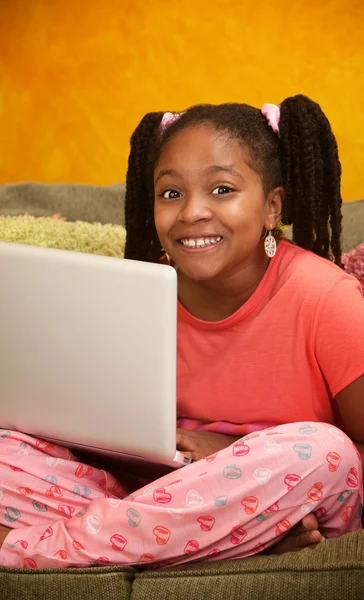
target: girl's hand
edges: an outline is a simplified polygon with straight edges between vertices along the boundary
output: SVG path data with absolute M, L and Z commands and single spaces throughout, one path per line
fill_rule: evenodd
M 242 437 L 240 436 L 236 437 L 210 432 L 203 432 L 181 429 L 177 429 L 177 449 L 186 456 L 195 460 L 199 460 L 217 452 L 227 447 Z

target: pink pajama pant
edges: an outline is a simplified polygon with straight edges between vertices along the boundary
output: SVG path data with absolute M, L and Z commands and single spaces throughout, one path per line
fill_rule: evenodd
M 200 560 L 211 560 L 248 556 L 268 548 L 275 543 L 308 513 L 315 512 L 321 531 L 327 537 L 334 537 L 361 528 L 362 494 L 361 462 L 356 448 L 347 436 L 334 426 L 321 423 L 290 423 L 250 434 L 220 452 L 167 475 L 128 496 L 120 483 L 105 471 L 81 463 L 66 449 L 19 433 L 0 430 L 0 523 L 12 529 L 0 550 L 0 564 L 11 567 L 46 568 L 109 564 L 130 565 L 147 563 L 149 567 Z

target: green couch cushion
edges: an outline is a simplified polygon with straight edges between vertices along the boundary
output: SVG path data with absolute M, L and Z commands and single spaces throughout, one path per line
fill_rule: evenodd
M 342 206 L 342 213 L 343 217 L 342 224 L 342 248 L 343 252 L 347 252 L 364 242 L 364 200 L 358 200 L 353 202 L 345 202 Z M 285 234 L 290 240 L 292 236 L 292 227 L 288 227 L 283 230 Z
M 0 598 L 23 600 L 43 599 L 62 600 L 126 600 L 129 596 L 133 600 L 192 600 L 196 599 L 221 600 L 362 600 L 364 596 L 364 532 L 358 531 L 334 540 L 326 541 L 313 551 L 309 549 L 300 552 L 281 555 L 259 556 L 236 560 L 219 561 L 212 563 L 195 563 L 151 571 L 139 571 L 128 567 L 95 567 L 87 569 L 47 570 L 20 570 L 0 568 Z
M 360 531 L 346 535 L 338 539 L 326 541 L 314 550 L 308 549 L 300 552 L 281 555 L 256 556 L 239 560 L 230 560 L 204 564 L 200 563 L 167 568 L 155 571 L 148 571 L 136 574 L 132 590 L 132 600 L 188 600 L 196 598 L 205 598 L 217 600 L 261 600 L 265 599 L 286 600 L 329 600 L 364 599 L 364 532 Z
M 101 186 L 81 184 L 47 184 L 26 182 L 13 184 L 0 185 L 0 215 L 9 216 L 23 215 L 27 213 L 36 217 L 47 217 L 59 212 L 69 221 L 81 221 L 107 223 L 112 223 L 124 226 L 124 203 L 125 187 L 124 183 L 107 186 Z
M 126 600 L 130 598 L 133 579 L 134 569 L 126 567 L 112 568 L 97 568 L 58 570 L 36 570 L 8 569 L 0 567 L 0 600 L 7 600 Z
M 125 229 L 118 225 L 80 222 L 80 221 L 70 223 L 56 219 L 42 218 L 37 219 L 31 216 L 19 217 L 0 217 L 0 240 L 34 245 L 110 256 L 123 257 L 125 246 Z

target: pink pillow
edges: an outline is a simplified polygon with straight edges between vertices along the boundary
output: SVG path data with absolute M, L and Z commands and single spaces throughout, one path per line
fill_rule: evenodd
M 353 275 L 357 277 L 362 286 L 364 292 L 364 242 L 355 248 L 342 256 L 342 261 L 346 272 Z

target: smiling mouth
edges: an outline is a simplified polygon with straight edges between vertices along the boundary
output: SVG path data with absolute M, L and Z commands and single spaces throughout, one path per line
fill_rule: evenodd
M 216 236 L 214 237 L 188 238 L 181 239 L 179 242 L 184 248 L 190 250 L 190 249 L 194 250 L 199 249 L 211 248 L 219 244 L 224 239 L 220 236 Z

